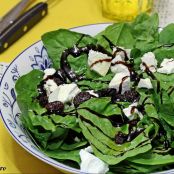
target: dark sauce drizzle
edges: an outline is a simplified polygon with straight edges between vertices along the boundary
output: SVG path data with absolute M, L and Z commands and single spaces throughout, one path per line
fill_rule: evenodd
M 111 66 L 113 66 L 117 64 L 121 64 L 127 67 L 130 73 L 130 80 L 134 82 L 133 86 L 137 86 L 137 85 L 139 82 L 142 75 L 138 75 L 136 71 L 133 70 L 134 63 L 133 59 L 129 59 L 127 54 L 125 50 L 119 47 L 118 47 L 109 40 L 106 36 L 102 35 L 107 42 L 108 42 L 111 49 L 117 48 L 115 49 L 117 50 L 113 53 L 112 58 L 114 59 L 117 53 L 119 52 L 123 52 L 124 54 L 124 58 L 126 62 L 125 62 L 123 61 L 118 61 L 114 63 L 111 64 Z M 126 61 L 130 61 L 130 63 L 129 63 Z
M 112 125 L 117 127 L 122 125 L 128 122 L 128 119 L 124 114 L 123 112 L 121 115 L 116 115 L 106 116 L 99 113 L 88 108 L 84 107 L 85 108 L 81 108 L 79 109 L 84 109 L 97 116 L 98 117 L 110 120 L 112 124 Z
M 137 86 L 142 75 L 137 74 L 133 69 L 134 63 L 131 58 L 129 59 L 125 50 L 114 45 L 107 37 L 103 35 L 105 39 L 109 44 L 111 49 L 117 48 L 116 49 L 116 51 L 112 54 L 106 50 L 100 45 L 89 44 L 84 47 L 80 47 L 79 44 L 85 35 L 82 35 L 82 36 L 74 46 L 74 47 L 64 50 L 61 56 L 60 65 L 61 69 L 56 71 L 54 75 L 46 77 L 48 78 L 44 80 L 43 80 L 39 86 L 38 87 L 39 94 L 38 98 L 39 98 L 45 95 L 46 97 L 46 92 L 43 87 L 44 84 L 46 80 L 51 79 L 55 80 L 55 78 L 59 79 L 60 83 L 67 83 L 67 79 L 68 79 L 72 82 L 77 82 L 81 80 L 88 80 L 105 83 L 104 82 L 108 83 L 108 81 L 104 81 L 88 79 L 85 79 L 85 77 L 81 75 L 81 76 L 77 75 L 71 68 L 70 64 L 68 62 L 68 56 L 71 55 L 74 57 L 78 57 L 82 54 L 88 54 L 90 50 L 98 51 L 103 53 L 109 56 L 110 57 L 115 58 L 115 57 L 118 52 L 122 52 L 124 53 L 125 61 L 130 61 L 130 63 L 122 61 L 115 62 L 110 65 L 113 66 L 117 64 L 121 64 L 127 67 L 130 73 L 130 77 L 131 81 L 135 81 L 134 82 L 133 86 Z M 93 114 L 101 118 L 104 118 L 110 120 L 113 126 L 121 126 L 124 124 L 129 124 L 129 133 L 128 135 L 124 135 L 120 133 L 116 135 L 115 140 L 115 142 L 117 138 L 122 142 L 118 142 L 116 143 L 121 144 L 127 141 L 131 141 L 132 140 L 137 136 L 144 131 L 143 129 L 137 130 L 137 129 L 133 131 L 132 128 L 137 126 L 138 120 L 129 121 L 128 119 L 123 112 L 123 110 L 122 106 L 118 104 L 121 110 L 121 115 L 117 115 L 107 116 L 100 114 L 88 108 L 81 108 L 87 110 Z M 108 96 L 111 97 L 111 103 L 114 95 L 115 97 L 116 95 L 121 94 L 123 81 L 129 77 L 127 76 L 123 78 L 118 91 L 111 89 L 106 89 L 97 91 L 95 92 L 99 94 L 99 97 L 104 97 Z M 162 92 L 160 90 L 160 83 L 156 78 L 147 65 L 144 62 L 142 63 L 145 67 L 145 71 L 153 80 L 157 80 L 157 93 L 161 92 L 160 94 L 161 98 L 161 104 L 162 102 Z M 142 104 L 136 107 L 132 107 L 131 113 L 132 112 L 133 113 L 135 108 L 136 108 L 143 113 L 144 111 L 144 106 L 147 104 L 153 104 L 151 103 L 145 103 L 148 98 L 147 96 L 142 103 Z M 100 62 L 101 62 L 105 61 L 110 63 L 111 59 L 105 59 L 103 60 L 99 60 L 95 62 L 91 65 L 91 67 Z M 84 121 L 87 122 L 93 126 L 95 126 L 93 123 L 86 119 L 82 116 L 79 117 Z M 167 137 L 164 142 L 164 147 L 167 148 L 169 147 L 169 143 L 167 139 Z M 173 86 L 168 94 L 168 96 L 172 94 L 174 90 Z M 67 114 L 71 115 L 77 115 L 77 113 L 73 111 Z M 66 113 L 62 112 L 61 115 L 64 116 L 68 113 Z M 47 103 L 42 103 L 44 107 L 48 102 L 47 100 Z M 85 86 L 88 87 L 89 90 L 89 86 Z M 164 134 L 166 137 L 165 133 Z
M 112 49 L 116 48 L 116 51 L 113 53 L 112 58 L 116 58 L 115 57 L 118 52 L 123 52 L 125 57 L 125 61 L 128 61 L 129 59 L 127 54 L 125 50 L 117 46 L 110 41 L 110 39 L 109 39 L 104 35 L 101 36 L 108 42 L 111 49 L 114 50 Z
M 110 57 L 112 57 L 112 54 L 106 50 L 100 45 L 89 44 L 84 47 L 80 47 L 78 46 L 79 40 L 78 42 L 74 47 L 70 48 L 67 49 L 63 51 L 60 62 L 60 66 L 62 70 L 63 70 L 67 77 L 71 82 L 78 82 L 80 80 L 84 80 L 84 77 L 80 76 L 77 76 L 73 70 L 71 68 L 69 63 L 68 62 L 68 56 L 71 55 L 74 57 L 77 57 L 81 55 L 82 54 L 88 54 L 90 50 L 98 51 L 103 53 L 109 56 Z M 79 39 L 82 40 L 82 38 L 86 35 L 81 35 L 83 36 Z M 110 60 L 108 59 L 104 60 L 106 61 Z M 97 61 L 96 63 L 98 63 Z

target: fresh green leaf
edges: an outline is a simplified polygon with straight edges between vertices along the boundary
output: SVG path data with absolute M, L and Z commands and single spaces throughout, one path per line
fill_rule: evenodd
M 174 42 L 174 35 L 173 37 L 174 29 L 174 24 L 173 23 L 168 25 L 164 28 L 163 29 L 160 33 L 159 36 L 159 42 L 164 45 L 167 44 L 173 44 Z

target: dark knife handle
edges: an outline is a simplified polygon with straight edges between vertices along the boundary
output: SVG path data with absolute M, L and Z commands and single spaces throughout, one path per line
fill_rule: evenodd
M 48 7 L 47 3 L 40 2 L 23 14 L 18 18 L 14 21 L 13 25 L 9 26 L 0 36 L 0 53 L 1 53 L 7 49 L 9 47 L 16 41 L 21 37 L 28 31 L 36 24 L 46 16 L 48 12 Z

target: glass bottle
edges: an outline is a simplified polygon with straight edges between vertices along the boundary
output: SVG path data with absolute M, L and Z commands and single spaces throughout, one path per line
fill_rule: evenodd
M 130 21 L 136 17 L 139 14 L 143 12 L 150 12 L 152 8 L 153 4 L 153 0 L 101 0 L 102 2 L 102 10 L 103 16 L 114 20 L 121 21 Z

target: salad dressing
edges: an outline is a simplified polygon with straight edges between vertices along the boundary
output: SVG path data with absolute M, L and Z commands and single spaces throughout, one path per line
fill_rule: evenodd
M 112 54 L 110 53 L 101 46 L 100 45 L 88 44 L 87 46 L 83 47 L 79 47 L 75 45 L 74 47 L 66 49 L 62 54 L 60 62 L 60 66 L 62 70 L 63 70 L 67 77 L 71 82 L 78 82 L 78 81 L 83 79 L 82 77 L 82 79 L 77 75 L 73 71 L 70 66 L 68 62 L 68 56 L 71 55 L 74 57 L 76 57 L 81 56 L 79 55 L 86 53 L 84 54 L 88 54 L 90 50 L 98 51 L 108 55 L 108 56 L 112 56 Z M 108 61 L 108 59 L 104 59 L 106 60 L 100 60 L 103 61 Z M 94 64 L 98 63 L 98 61 L 93 63 Z
M 79 40 L 76 45 L 75 45 L 71 48 L 66 49 L 62 54 L 60 63 L 61 67 L 61 69 L 57 71 L 54 75 L 50 76 L 48 76 L 46 80 L 51 79 L 55 80 L 53 79 L 56 77 L 60 79 L 62 83 L 66 83 L 67 82 L 67 78 L 72 82 L 77 82 L 83 80 L 87 80 L 108 83 L 108 81 L 106 81 L 87 79 L 83 76 L 79 76 L 72 70 L 70 65 L 68 61 L 68 56 L 71 55 L 74 57 L 78 57 L 82 54 L 88 54 L 91 49 L 95 51 L 98 51 L 108 55 L 109 56 L 113 58 L 111 59 L 103 59 L 95 61 L 91 66 L 91 67 L 98 63 L 105 62 L 103 61 L 110 62 L 114 59 L 118 52 L 122 52 L 124 53 L 125 61 L 129 61 L 126 51 L 121 48 L 115 46 L 107 37 L 103 36 L 108 42 L 110 46 L 111 49 L 116 48 L 116 52 L 115 50 L 113 54 L 110 53 L 106 50 L 100 45 L 96 45 L 90 44 L 84 47 L 78 47 L 80 40 L 86 35 L 82 35 L 82 36 Z M 137 127 L 134 131 L 133 128 L 134 126 L 135 128 L 138 121 L 134 120 L 130 122 L 124 113 L 122 109 L 122 105 L 121 105 L 117 103 L 117 104 L 121 111 L 121 115 L 116 115 L 106 116 L 92 110 L 88 108 L 80 108 L 86 110 L 98 117 L 108 119 L 114 127 L 119 127 L 125 124 L 129 124 L 129 132 L 127 135 L 119 134 L 116 135 L 116 139 L 121 142 L 117 142 L 118 144 L 122 144 L 122 143 L 131 141 L 141 133 L 145 131 L 142 129 L 138 130 Z M 126 77 L 123 77 L 121 82 L 119 86 L 119 90 L 118 91 L 111 89 L 105 89 L 97 91 L 95 91 L 99 96 L 100 97 L 111 97 L 111 103 L 113 95 L 117 98 L 118 95 L 121 95 L 123 82 L 129 77 L 129 76 L 124 76 Z M 111 64 L 111 66 L 118 65 L 116 64 L 121 64 L 127 67 L 130 73 L 130 78 L 132 82 L 133 80 L 134 82 L 134 87 L 139 82 L 141 75 L 138 74 L 133 70 L 134 62 L 129 63 L 122 61 L 118 61 L 116 62 Z M 157 80 L 157 92 L 160 92 L 160 84 L 159 82 L 154 75 L 150 70 L 148 66 L 143 62 L 142 64 L 145 66 L 145 71 L 153 80 Z M 149 96 L 148 96 L 143 100 L 142 105 L 132 107 L 131 112 L 131 114 L 133 114 L 135 109 L 137 109 L 143 113 L 144 111 L 144 106 L 147 104 L 153 104 L 151 103 L 145 103 Z M 92 122 L 86 119 L 81 115 L 80 118 L 94 127 L 96 127 Z M 39 89 L 41 94 L 45 94 L 45 90 L 40 87 Z M 168 142 L 164 140 L 164 147 L 167 148 L 168 146 Z M 78 86 L 83 86 L 89 88 L 87 89 L 91 88 L 87 85 L 80 85 Z M 171 94 L 174 90 L 174 86 L 171 91 L 168 93 Z M 62 112 L 61 115 L 66 115 L 67 113 Z M 72 112 L 74 113 L 68 113 L 69 115 L 73 115 L 76 113 Z M 161 93 L 161 103 L 162 101 L 162 91 Z M 141 145 L 145 143 L 148 140 L 144 141 Z
M 123 77 L 121 82 L 119 86 L 118 94 L 121 94 L 124 81 L 128 78 L 130 77 L 128 76 L 124 76 L 126 77 Z
M 91 68 L 98 63 L 107 62 L 111 62 L 111 59 L 100 59 L 102 60 L 98 60 L 91 64 L 90 68 Z

